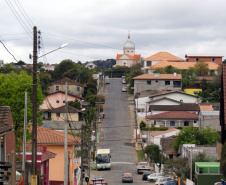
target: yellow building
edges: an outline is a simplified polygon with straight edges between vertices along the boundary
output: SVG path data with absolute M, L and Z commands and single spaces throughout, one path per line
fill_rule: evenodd
M 195 85 L 191 85 L 191 86 L 184 87 L 183 89 L 185 93 L 192 95 L 198 95 L 199 92 L 202 92 L 202 88 Z

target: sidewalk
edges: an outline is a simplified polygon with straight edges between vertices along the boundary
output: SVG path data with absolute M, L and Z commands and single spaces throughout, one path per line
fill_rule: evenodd
M 131 125 L 133 126 L 134 130 L 134 136 L 133 134 L 134 138 L 134 142 L 135 144 L 136 142 L 136 131 L 135 124 L 136 126 L 135 119 L 135 115 L 136 117 L 135 111 L 134 96 L 132 95 L 128 95 L 128 99 L 129 105 L 130 115 Z M 135 149 L 138 150 L 142 150 L 142 143 L 141 139 L 137 139 L 137 147 L 136 144 L 135 145 Z

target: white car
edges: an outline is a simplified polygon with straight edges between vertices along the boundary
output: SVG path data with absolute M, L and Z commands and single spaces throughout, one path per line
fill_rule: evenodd
M 150 175 L 147 177 L 148 182 L 149 181 L 157 181 L 158 178 L 163 177 L 163 174 L 161 173 L 154 173 Z
M 160 177 L 156 180 L 155 185 L 165 185 L 166 182 L 170 180 L 173 180 L 169 177 Z
M 122 88 L 122 92 L 127 92 L 127 89 L 124 85 Z

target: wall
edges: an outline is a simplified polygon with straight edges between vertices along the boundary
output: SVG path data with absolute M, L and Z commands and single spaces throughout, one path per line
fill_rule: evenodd
M 209 114 L 213 113 L 211 114 L 213 115 L 205 115 L 206 110 L 204 113 L 204 111 L 201 111 L 200 116 L 199 114 L 199 119 L 201 122 L 199 126 L 201 125 L 201 128 L 207 128 L 205 127 L 210 126 L 210 128 L 215 129 L 219 132 L 221 131 L 219 116 L 219 111 L 209 111 L 208 110 Z
M 181 84 L 180 87 L 173 87 L 173 82 L 176 81 L 182 81 L 180 80 L 169 80 L 165 79 L 167 80 L 134 80 L 134 94 L 138 92 L 144 91 L 147 90 L 163 90 L 167 91 L 165 90 L 177 91 L 181 90 Z M 170 85 L 165 85 L 165 81 L 170 81 Z M 147 84 L 147 81 L 151 81 L 151 85 Z
M 153 143 L 159 145 L 161 147 L 160 143 L 160 139 L 164 137 L 167 138 L 168 137 L 177 135 L 180 131 L 181 130 L 178 130 L 174 131 L 160 135 L 156 136 L 153 137 Z
M 201 92 L 202 92 L 202 89 L 184 89 L 184 92 L 188 94 L 194 95 L 198 95 L 193 93 L 196 92 L 198 92 L 196 93 Z
M 211 57 L 205 57 L 199 56 L 201 57 L 195 56 L 196 57 L 191 56 L 187 56 L 187 62 L 198 62 L 194 60 L 197 58 L 199 58 L 199 61 L 209 62 L 217 63 L 218 64 L 222 64 L 222 57 L 213 57 L 215 56 Z M 215 58 L 215 61 L 213 62 L 212 59 Z
M 70 93 L 76 95 L 82 95 L 82 94 L 84 90 L 84 88 L 80 86 L 76 85 L 68 85 L 69 89 L 68 88 L 68 93 Z M 64 85 L 60 84 L 58 85 L 54 85 L 50 86 L 48 92 L 50 93 L 57 92 L 56 90 L 56 86 L 59 86 L 59 91 L 65 92 L 65 83 Z M 77 87 L 80 87 L 80 91 L 77 91 Z
M 60 117 L 55 116 L 58 115 L 56 113 L 52 113 L 51 116 L 51 120 L 54 121 L 64 121 L 65 119 L 65 113 L 60 113 Z M 79 121 L 79 117 L 78 113 L 69 113 L 68 116 L 68 120 L 71 121 Z

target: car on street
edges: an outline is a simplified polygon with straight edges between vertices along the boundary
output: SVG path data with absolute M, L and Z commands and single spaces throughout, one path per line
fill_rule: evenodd
M 157 179 L 155 183 L 155 185 L 165 185 L 166 182 L 170 180 L 173 180 L 169 177 L 161 177 Z
M 174 180 L 170 180 L 166 182 L 165 185 L 178 185 L 178 181 Z
M 122 177 L 122 181 L 123 183 L 126 182 L 132 182 L 133 184 L 133 177 L 132 173 L 124 173 Z
M 127 92 L 127 89 L 124 85 L 122 88 L 122 92 Z
M 142 175 L 142 180 L 147 180 L 147 177 L 152 173 L 149 171 L 144 171 Z
M 157 181 L 158 178 L 163 177 L 163 174 L 161 173 L 153 173 L 147 177 L 147 180 L 150 181 L 155 181 L 153 182 Z
M 144 172 L 145 171 L 150 171 L 151 169 L 150 165 L 148 161 L 139 161 L 137 164 L 137 173 L 139 174 Z
M 95 178 L 91 180 L 93 181 L 89 184 L 92 185 L 108 185 L 108 182 L 106 181 L 101 177 L 95 177 Z

